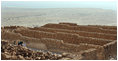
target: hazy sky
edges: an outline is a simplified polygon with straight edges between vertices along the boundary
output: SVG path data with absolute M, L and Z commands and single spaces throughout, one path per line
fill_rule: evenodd
M 104 1 L 85 1 L 87 2 L 83 1 L 2 1 L 2 7 L 10 7 L 25 8 L 98 8 L 109 9 L 116 10 L 117 8 L 117 2 L 113 2 L 109 1 L 111 2 L 107 1 L 102 2 Z

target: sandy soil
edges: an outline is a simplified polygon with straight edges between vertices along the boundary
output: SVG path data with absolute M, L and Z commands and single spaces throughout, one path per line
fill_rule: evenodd
M 15 25 L 23 26 L 32 27 L 37 26 L 41 26 L 48 23 L 53 23 L 66 22 L 77 23 L 79 25 L 115 25 L 116 27 L 117 23 L 117 16 L 116 11 L 108 10 L 101 9 L 85 8 L 54 8 L 50 9 L 52 8 L 48 9 L 49 8 L 43 9 L 32 9 L 16 8 L 2 8 L 2 24 L 0 25 L 4 26 Z

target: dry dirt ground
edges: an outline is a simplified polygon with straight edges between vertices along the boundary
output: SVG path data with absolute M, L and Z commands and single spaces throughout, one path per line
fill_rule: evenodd
M 28 9 L 24 8 L 2 8 L 2 13 L 1 11 L 2 17 L 2 26 L 7 26 L 11 25 L 24 26 L 30 27 L 39 26 L 43 26 L 44 24 L 51 23 L 67 22 L 73 23 L 77 23 L 79 25 L 112 25 L 116 26 L 117 24 L 117 16 L 116 11 L 102 9 L 86 8 L 50 8 L 34 9 L 28 8 L 30 9 L 26 8 Z

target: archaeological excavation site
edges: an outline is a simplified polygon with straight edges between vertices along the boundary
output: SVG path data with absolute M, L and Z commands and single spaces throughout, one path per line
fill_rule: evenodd
M 75 23 L 66 23 L 62 22 L 57 24 L 53 23 L 49 23 L 39 27 L 33 27 L 15 26 L 7 26 L 1 27 L 1 59 L 4 60 L 117 60 L 117 26 L 112 26 L 94 25 L 79 25 Z M 17 45 L 19 41 L 23 41 L 23 45 Z

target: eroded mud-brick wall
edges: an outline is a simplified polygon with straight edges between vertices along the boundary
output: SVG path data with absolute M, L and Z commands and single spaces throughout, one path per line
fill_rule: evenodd
M 63 24 L 47 24 L 41 27 L 54 28 L 62 29 L 75 30 L 83 31 L 94 32 L 103 33 L 112 34 L 116 34 L 118 32 L 114 30 L 106 30 L 93 27 L 85 26 L 71 26 Z
M 66 23 L 62 22 L 58 24 L 66 24 L 72 26 L 77 26 L 77 24 L 75 23 Z
M 42 27 L 38 28 L 37 27 L 33 28 L 29 28 L 32 30 L 42 31 L 49 32 L 57 33 L 58 32 L 63 32 L 68 33 L 77 34 L 81 36 L 88 37 L 99 38 L 103 39 L 116 40 L 117 35 L 112 34 L 114 35 L 110 34 L 98 33 L 94 32 L 90 32 L 80 31 L 76 31 L 63 29 L 59 29 L 49 28 Z
M 91 27 L 95 27 L 105 29 L 113 30 L 117 30 L 117 27 L 115 26 L 106 26 L 94 25 L 88 25 Z
M 105 53 L 104 51 L 105 57 L 105 59 L 108 59 L 116 57 L 117 51 L 117 41 L 113 41 L 113 42 L 107 44 L 103 46 Z
M 30 37 L 39 38 L 39 39 L 42 38 L 50 38 L 57 39 L 65 41 L 64 42 L 76 44 L 83 43 L 88 43 L 93 44 L 102 45 L 106 43 L 110 42 L 110 41 L 98 39 L 90 38 L 86 37 L 82 37 L 78 35 L 74 34 L 64 33 L 60 32 L 56 33 L 45 32 L 32 30 L 18 30 L 17 32 L 17 30 L 14 32 L 18 33 L 22 34 L 22 35 Z
M 18 36 L 19 35 L 14 33 L 13 34 L 11 32 L 2 32 L 8 34 L 8 36 L 3 37 L 3 39 L 10 39 L 12 41 L 12 40 L 16 40 L 16 37 L 15 36 L 18 36 L 19 38 L 18 38 L 19 40 L 24 40 L 24 41 L 29 44 L 29 41 L 30 43 L 39 43 L 39 44 L 41 43 L 47 45 L 45 47 L 46 47 L 46 50 L 54 51 L 54 52 L 68 52 L 68 53 L 75 53 L 75 52 L 79 52 L 80 51 L 86 50 L 90 48 L 94 48 L 94 47 L 88 45 L 78 45 L 78 46 L 77 45 L 73 45 L 73 44 L 67 44 L 67 43 L 63 43 L 63 41 L 60 41 L 58 40 L 57 42 L 56 39 L 45 39 L 44 37 L 43 39 L 28 38 L 28 37 L 24 37 L 24 36 Z M 33 45 L 28 45 L 28 47 L 34 46 L 33 48 L 35 48 L 36 46 L 34 46 L 34 44 Z M 36 49 L 41 49 L 40 47 Z M 3 33 L 2 36 L 4 36 Z M 11 38 L 10 36 L 12 36 Z M 6 38 L 9 37 L 9 38 Z M 9 35 L 11 35 L 9 36 Z M 13 37 L 14 37 L 14 38 Z

